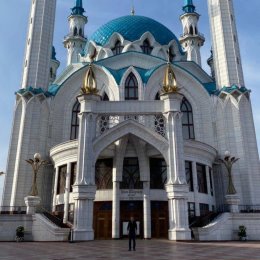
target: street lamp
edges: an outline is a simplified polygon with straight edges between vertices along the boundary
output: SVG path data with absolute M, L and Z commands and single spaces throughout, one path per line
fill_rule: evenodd
M 33 180 L 31 190 L 29 195 L 32 196 L 36 196 L 38 195 L 37 182 L 37 175 L 39 170 L 42 166 L 47 164 L 47 161 L 41 159 L 41 155 L 38 153 L 37 152 L 34 156 L 34 159 L 30 159 L 26 160 L 25 161 L 31 165 L 33 170 Z
M 230 155 L 232 154 L 228 151 L 226 151 L 223 159 L 219 159 L 220 162 L 224 165 L 227 170 L 228 174 L 228 184 L 227 195 L 233 195 L 237 193 L 233 183 L 232 174 L 232 170 L 233 164 L 239 160 L 239 158 L 235 158 L 235 157 Z

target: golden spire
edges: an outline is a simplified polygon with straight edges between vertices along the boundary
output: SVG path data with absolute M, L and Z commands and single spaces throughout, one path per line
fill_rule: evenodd
M 162 90 L 163 94 L 166 93 L 178 93 L 180 89 L 177 85 L 176 77 L 174 72 L 173 67 L 169 60 L 170 60 L 169 54 L 169 50 L 168 53 L 168 59 L 167 66 L 165 72 L 163 81 L 163 85 Z
M 83 82 L 83 86 L 81 88 L 81 94 L 98 94 L 98 91 L 95 76 L 92 67 L 92 61 L 89 65 L 84 78 Z

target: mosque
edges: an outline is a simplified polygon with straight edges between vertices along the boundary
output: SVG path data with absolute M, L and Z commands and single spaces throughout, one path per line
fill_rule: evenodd
M 69 31 L 62 42 L 67 50 L 67 67 L 57 75 L 59 65 L 53 45 L 56 0 L 32 0 L 21 88 L 16 91 L 16 101 L 2 205 L 11 207 L 24 206 L 32 181 L 30 165 L 25 161 L 38 153 L 49 162 L 40 172 L 37 180 L 41 205 L 72 228 L 75 240 L 118 239 L 127 235 L 126 225 L 131 215 L 138 223 L 138 236 L 146 239 L 155 238 L 167 238 L 171 240 L 191 240 L 190 226 L 194 219 L 230 206 L 229 219 L 240 216 L 240 205 L 260 205 L 260 177 L 259 158 L 250 98 L 250 90 L 245 86 L 232 0 L 208 0 L 208 6 L 211 31 L 212 54 L 208 61 L 211 71 L 211 75 L 202 69 L 200 50 L 206 39 L 199 29 L 199 15 L 192 0 L 185 0 L 180 18 L 183 32 L 179 39 L 169 28 L 151 18 L 137 15 L 134 10 L 128 15 L 119 17 L 102 25 L 88 38 L 84 28 L 88 21 L 82 0 L 76 0 L 68 19 Z M 240 159 L 233 165 L 232 173 L 235 192 L 227 193 L 229 181 L 226 169 L 217 159 L 231 155 Z M 204 238 L 214 240 L 215 232 L 211 230 Z M 251 219 L 243 215 L 242 225 Z M 227 223 L 220 216 L 219 223 Z M 234 232 L 231 227 L 224 230 Z

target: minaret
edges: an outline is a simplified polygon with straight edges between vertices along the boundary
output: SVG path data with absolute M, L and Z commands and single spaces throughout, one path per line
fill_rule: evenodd
M 201 66 L 201 58 L 200 49 L 203 45 L 205 41 L 205 39 L 203 35 L 198 32 L 198 28 L 199 14 L 195 12 L 195 7 L 192 0 L 185 0 L 183 8 L 184 14 L 181 15 L 180 18 L 183 28 L 183 34 L 179 39 L 182 46 L 187 54 L 187 60 L 189 61 L 193 61 L 199 65 Z
M 214 58 L 215 74 L 218 88 L 229 87 L 233 85 L 237 85 L 239 87 L 244 86 L 244 80 L 241 62 L 241 59 L 236 27 L 234 10 L 233 7 L 233 0 L 208 0 L 209 17 L 210 21 Z
M 55 19 L 56 0 L 31 0 L 31 10 L 29 20 L 29 24 L 27 40 L 25 52 L 24 69 L 23 68 L 22 88 L 30 87 L 47 89 L 49 82 L 50 59 L 52 51 L 53 36 Z
M 51 84 L 55 81 L 57 73 L 57 71 L 60 65 L 60 62 L 57 60 L 56 55 L 55 47 L 53 45 L 52 50 L 51 61 L 50 65 L 50 69 L 49 84 Z
M 71 14 L 68 18 L 69 24 L 69 29 L 70 29 L 69 33 L 65 38 L 64 42 L 64 47 L 68 49 L 67 65 L 78 62 L 80 53 L 83 51 L 87 40 L 84 35 L 84 28 L 87 22 L 87 17 L 83 15 L 85 11 L 83 7 L 82 0 L 75 0 L 75 5 L 72 9 L 72 13 Z

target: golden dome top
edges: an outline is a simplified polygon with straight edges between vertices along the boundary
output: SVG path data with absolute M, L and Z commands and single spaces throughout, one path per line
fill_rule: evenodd
M 178 93 L 180 89 L 177 85 L 176 77 L 174 72 L 173 67 L 170 63 L 171 62 L 167 62 L 167 66 L 165 72 L 163 80 L 163 84 L 162 91 L 164 93 Z
M 94 73 L 92 66 L 92 63 L 90 63 L 86 72 L 85 76 L 83 80 L 83 86 L 81 88 L 81 94 L 97 94 L 98 92 L 96 81 Z

